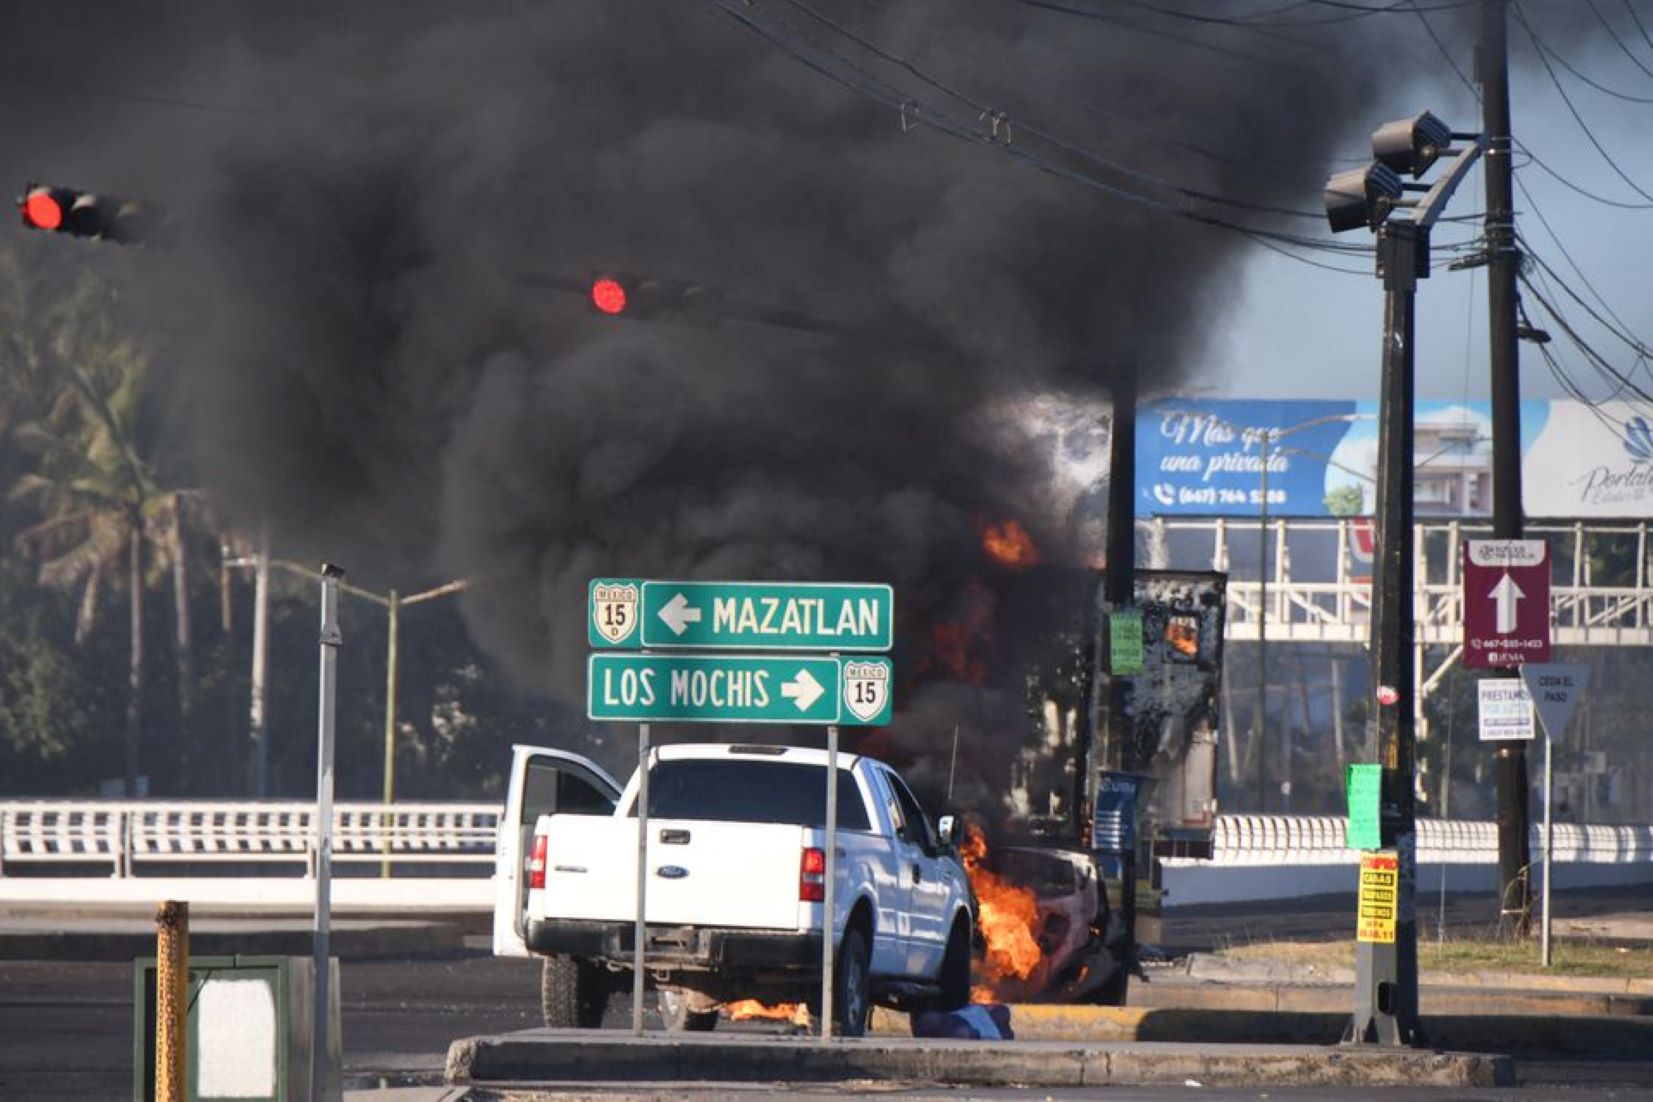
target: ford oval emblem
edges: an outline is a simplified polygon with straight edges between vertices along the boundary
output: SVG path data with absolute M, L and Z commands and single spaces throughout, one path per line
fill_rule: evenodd
M 670 879 L 680 879 L 685 878 L 688 874 L 688 870 L 680 866 L 670 865 L 662 866 L 657 869 L 657 875 L 663 878 Z

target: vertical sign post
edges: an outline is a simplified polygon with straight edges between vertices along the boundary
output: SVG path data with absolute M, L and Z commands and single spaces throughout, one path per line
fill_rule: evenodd
M 826 773 L 825 838 L 822 935 L 823 949 L 822 1006 L 821 1036 L 824 1041 L 832 1038 L 833 1004 L 834 925 L 835 890 L 836 806 L 838 745 L 838 725 L 832 725 L 827 728 L 828 763 Z
M 1552 890 L 1551 867 L 1553 847 L 1553 743 L 1563 735 L 1575 706 L 1587 687 L 1589 668 L 1581 664 L 1528 663 L 1522 667 L 1521 674 L 1545 732 L 1544 792 L 1545 796 L 1542 866 L 1544 886 L 1541 913 L 1541 965 L 1547 969 L 1551 964 L 1551 922 Z
M 315 1102 L 327 1098 L 331 1054 L 328 1050 L 330 1014 L 330 905 L 331 853 L 334 783 L 334 753 L 338 651 L 343 642 L 337 618 L 339 584 L 345 573 L 342 567 L 324 563 L 321 569 L 319 716 L 317 770 L 317 798 L 313 833 L 316 858 L 316 886 L 313 943 L 313 986 L 315 1001 L 313 1006 L 309 1098 Z
M 634 1035 L 642 1036 L 643 1030 L 643 1010 L 645 979 L 646 904 L 649 798 L 650 725 L 642 722 L 638 729 L 638 791 L 636 799 L 637 830 L 636 911 L 634 931 L 634 961 L 632 1027 Z

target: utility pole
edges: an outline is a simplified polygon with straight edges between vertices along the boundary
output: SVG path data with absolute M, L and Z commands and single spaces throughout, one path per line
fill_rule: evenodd
M 1412 897 L 1415 878 L 1415 733 L 1412 695 L 1414 651 L 1413 465 L 1415 289 L 1420 267 L 1427 276 L 1428 226 L 1398 218 L 1378 229 L 1377 252 L 1379 273 L 1385 284 L 1385 301 L 1377 501 L 1378 560 L 1376 564 L 1370 640 L 1378 706 L 1376 720 L 1377 756 L 1383 772 L 1380 805 L 1381 851 L 1395 859 L 1400 895 L 1391 942 L 1358 941 L 1356 1005 L 1350 1040 L 1367 1043 L 1413 1045 L 1420 1039 L 1417 982 L 1417 930 Z
M 1415 572 L 1414 541 L 1415 294 L 1417 281 L 1429 275 L 1429 236 L 1445 205 L 1485 147 L 1483 135 L 1455 133 L 1429 111 L 1410 118 L 1383 124 L 1372 134 L 1373 163 L 1329 178 L 1325 193 L 1328 220 L 1335 233 L 1365 225 L 1377 233 L 1377 272 L 1385 291 L 1377 505 L 1378 519 L 1370 637 L 1376 708 L 1373 724 L 1380 775 L 1377 837 L 1362 842 L 1358 908 L 1354 1013 L 1346 1041 L 1411 1046 L 1424 1041 L 1418 1010 L 1416 883 Z M 1451 154 L 1450 169 L 1431 184 L 1417 182 L 1442 154 Z M 1409 217 L 1390 217 L 1400 209 L 1409 209 Z M 1414 182 L 1402 183 L 1401 172 L 1411 175 Z M 1408 202 L 1407 192 L 1424 194 Z
M 1113 385 L 1106 557 L 1103 597 L 1108 618 L 1135 605 L 1135 453 L 1137 386 L 1134 363 L 1122 367 Z M 1100 667 L 1108 671 L 1106 758 L 1110 767 L 1131 774 L 1141 769 L 1130 718 L 1126 713 L 1126 679 L 1112 672 L 1111 646 L 1104 641 L 1102 648 L 1107 661 Z M 1131 963 L 1135 961 L 1138 859 L 1141 843 L 1134 829 L 1126 831 L 1132 842 L 1121 855 L 1120 913 L 1125 927 L 1125 942 L 1132 961 L 1122 962 L 1117 987 L 1118 1005 L 1123 1005 Z M 1080 758 L 1085 775 L 1080 781 L 1089 797 L 1080 810 L 1088 808 L 1093 816 L 1098 798 L 1096 787 L 1100 755 L 1086 754 Z M 1091 845 L 1089 824 L 1080 822 L 1082 845 Z M 1109 639 L 1112 628 L 1103 622 L 1102 639 Z
M 1507 0 L 1483 0 L 1479 65 L 1485 138 L 1486 233 L 1488 258 L 1489 326 L 1492 419 L 1493 531 L 1494 539 L 1520 539 L 1523 533 L 1516 281 L 1521 258 L 1515 242 L 1512 184 L 1512 150 L 1507 42 Z M 1500 742 L 1495 754 L 1499 878 L 1501 906 L 1499 927 L 1525 937 L 1531 930 L 1528 768 L 1523 743 Z M 1493 671 L 1490 676 L 1519 677 L 1518 669 Z

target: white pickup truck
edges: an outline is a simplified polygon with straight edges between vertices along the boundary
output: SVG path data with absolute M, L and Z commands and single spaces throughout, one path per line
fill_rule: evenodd
M 664 746 L 651 753 L 647 861 L 645 965 L 671 1029 L 710 1030 L 723 1003 L 740 999 L 815 1004 L 821 993 L 826 752 L 778 745 L 704 745 Z M 542 1007 L 548 1027 L 597 1026 L 612 989 L 631 986 L 637 873 L 636 775 L 623 791 L 594 764 L 563 752 L 518 746 L 497 848 L 494 950 L 499 955 L 542 954 Z M 837 788 L 837 832 L 832 935 L 835 939 L 834 1027 L 843 1036 L 863 1034 L 873 1002 L 901 1009 L 955 1008 L 968 1002 L 975 929 L 974 895 L 952 844 L 950 818 L 934 826 L 896 772 L 872 758 L 840 753 Z

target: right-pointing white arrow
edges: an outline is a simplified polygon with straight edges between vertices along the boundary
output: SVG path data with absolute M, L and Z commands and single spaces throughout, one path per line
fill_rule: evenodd
M 807 712 L 813 703 L 818 700 L 825 691 L 821 684 L 806 669 L 799 671 L 793 680 L 782 684 L 781 689 L 783 698 L 792 699 L 801 712 Z
M 1496 604 L 1495 631 L 1498 634 L 1511 634 L 1516 630 L 1518 602 L 1526 596 L 1507 571 L 1488 595 Z
M 688 624 L 701 622 L 703 616 L 702 609 L 689 605 L 685 595 L 679 592 L 660 609 L 658 615 L 677 636 L 682 636 Z

